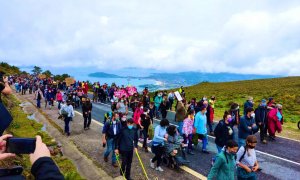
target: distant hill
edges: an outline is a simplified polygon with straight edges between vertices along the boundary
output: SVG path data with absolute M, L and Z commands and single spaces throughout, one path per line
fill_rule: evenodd
M 204 95 L 208 97 L 215 95 L 217 99 L 216 108 L 216 113 L 217 117 L 222 117 L 224 111 L 229 109 L 231 103 L 235 102 L 239 103 L 241 110 L 241 115 L 243 112 L 243 105 L 249 95 L 250 96 L 254 97 L 255 107 L 257 107 L 263 97 L 268 100 L 269 96 L 275 98 L 276 102 L 283 104 L 283 112 L 285 120 L 293 122 L 298 122 L 300 119 L 300 77 L 286 77 L 284 78 L 278 78 L 266 79 L 252 80 L 238 81 L 232 82 L 212 83 L 206 82 L 185 88 L 186 95 L 188 100 L 195 97 L 199 100 Z
M 110 74 L 102 72 L 94 72 L 96 73 L 92 73 L 87 76 L 93 77 L 106 78 L 124 78 L 124 77 L 112 74 Z

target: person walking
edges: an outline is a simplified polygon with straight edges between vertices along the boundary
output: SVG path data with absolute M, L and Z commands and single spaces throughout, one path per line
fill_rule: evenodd
M 250 135 L 252 135 L 258 132 L 258 128 L 255 122 L 255 115 L 254 110 L 252 107 L 248 107 L 245 112 L 246 112 L 246 115 L 241 118 L 240 123 L 238 127 L 238 143 L 239 147 L 247 145 L 246 144 L 246 138 Z
M 131 118 L 127 120 L 127 127 L 123 128 L 117 138 L 115 148 L 115 153 L 116 155 L 120 154 L 121 155 L 122 163 L 120 169 L 120 173 L 122 176 L 124 172 L 124 175 L 127 180 L 131 180 L 130 173 L 131 175 L 131 165 L 133 156 L 133 152 L 134 150 L 137 154 L 138 137 L 137 130 L 134 126 L 132 117 Z
M 195 119 L 194 126 L 196 129 L 196 133 L 198 137 L 198 138 L 202 140 L 202 153 L 209 154 L 209 153 L 206 148 L 207 144 L 208 144 L 207 129 L 207 125 L 206 106 L 203 105 L 200 109 L 200 111 L 196 114 Z
M 226 142 L 225 149 L 219 152 L 217 156 L 216 160 L 208 175 L 207 179 L 210 180 L 214 179 L 216 177 L 217 180 L 234 180 L 235 178 L 235 174 L 234 174 L 236 166 L 235 159 L 236 154 L 238 149 L 238 145 L 235 141 L 231 140 L 230 140 Z
M 145 152 L 148 152 L 148 148 L 147 144 L 148 134 L 149 127 L 152 123 L 148 112 L 149 111 L 148 109 L 144 107 L 144 110 L 143 108 L 144 113 L 142 114 L 141 114 L 140 118 L 141 116 L 141 121 L 142 131 L 144 139 L 143 143 L 143 147 L 145 150 Z
M 82 109 L 84 121 L 84 130 L 86 130 L 90 129 L 91 119 L 91 114 L 93 106 L 89 98 L 88 97 L 84 103 L 83 102 Z
M 261 143 L 266 144 L 267 142 L 266 138 L 267 138 L 268 121 L 267 116 L 268 112 L 266 100 L 264 99 L 263 98 L 260 104 L 255 110 L 255 119 L 256 123 L 259 128 L 260 132 L 260 139 Z
M 237 179 L 240 180 L 256 180 L 256 173 L 259 169 L 259 165 L 256 157 L 256 153 L 255 149 L 257 142 L 256 136 L 254 135 L 249 135 L 246 140 L 246 145 L 240 147 L 237 153 L 236 163 L 238 167 L 237 170 Z
M 112 159 L 112 164 L 114 167 L 118 167 L 116 160 L 115 150 L 116 140 L 121 131 L 121 124 L 119 120 L 119 114 L 116 112 L 114 112 L 111 120 L 105 122 L 102 132 L 102 140 L 104 148 L 106 146 L 107 146 L 106 150 L 104 154 L 104 161 L 107 162 L 108 162 L 108 157 L 111 151 L 112 152 L 113 150 Z
M 247 113 L 246 109 L 247 111 L 247 108 L 251 107 L 252 109 L 254 105 L 253 98 L 254 97 L 248 97 L 247 101 L 244 103 L 244 117 Z
M 283 119 L 282 109 L 282 105 L 280 104 L 276 104 L 275 108 L 271 109 L 268 115 L 268 129 L 270 140 L 272 140 L 274 141 L 276 137 L 275 135 L 276 131 L 279 133 L 281 133 L 282 129 Z
M 43 96 L 43 94 L 40 88 L 38 88 L 38 89 L 35 93 L 35 98 L 37 102 L 37 108 L 41 108 L 41 99 L 45 98 Z
M 156 118 L 159 118 L 159 113 L 160 109 L 159 109 L 161 104 L 163 100 L 162 96 L 162 92 L 161 92 L 155 97 L 154 101 L 155 107 L 155 114 Z
M 70 129 L 69 124 L 71 120 L 72 122 L 72 119 L 75 115 L 74 110 L 72 104 L 72 102 L 71 101 L 67 101 L 67 105 L 62 106 L 62 108 L 60 110 L 60 114 L 65 114 L 64 117 L 65 126 L 64 131 L 67 136 L 70 136 Z M 66 113 L 66 114 L 64 113 L 65 111 Z
M 185 119 L 186 115 L 187 111 L 186 113 L 186 108 L 183 103 L 182 101 L 178 101 L 178 105 L 177 103 L 175 118 L 176 122 L 178 122 L 178 130 L 180 134 L 181 135 L 182 135 L 183 121 Z
M 192 151 L 192 141 L 194 130 L 194 121 L 195 111 L 191 109 L 188 113 L 188 117 L 183 121 L 183 127 L 182 132 L 184 140 L 183 142 L 184 144 L 188 144 L 187 153 L 191 155 L 195 155 L 194 154 Z
M 56 99 L 58 103 L 58 109 L 62 108 L 61 107 L 61 104 L 63 100 L 63 97 L 61 92 L 60 91 L 59 89 L 56 94 Z

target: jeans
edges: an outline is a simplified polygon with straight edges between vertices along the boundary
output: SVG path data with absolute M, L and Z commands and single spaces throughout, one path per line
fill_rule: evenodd
M 41 108 L 41 100 L 39 99 L 37 99 L 37 107 L 40 108 Z
M 183 123 L 183 121 L 179 121 L 181 122 L 178 122 L 178 131 L 180 134 L 181 135 L 182 135 Z
M 115 149 L 115 142 L 114 138 L 108 138 L 107 141 L 107 148 L 105 152 L 104 157 L 108 157 L 111 151 L 112 151 L 112 162 L 113 164 L 116 163 L 116 156 L 114 151 Z
M 67 117 L 64 119 L 65 125 L 65 133 L 70 134 L 69 122 L 71 121 L 71 117 Z
M 121 171 L 120 173 L 121 175 L 123 171 L 124 174 L 126 179 L 130 179 L 131 164 L 132 162 L 133 155 L 133 151 L 120 151 L 120 153 L 122 160 L 121 168 L 120 172 Z
M 246 145 L 246 139 L 238 138 L 238 146 L 239 148 Z
M 158 119 L 159 115 L 159 107 L 155 106 L 155 115 Z
M 233 126 L 232 130 L 233 128 L 233 140 L 236 142 L 238 142 L 238 126 L 236 125 L 234 126 Z
M 208 139 L 206 134 L 198 134 L 198 139 L 201 139 L 202 141 L 202 151 L 206 151 L 206 148 L 208 144 Z
M 209 121 L 211 120 L 207 120 L 207 122 L 209 129 L 210 133 L 214 132 L 213 131 L 212 124 L 214 123 Z
M 58 107 L 59 111 L 61 107 L 61 102 L 63 101 L 58 101 Z
M 261 124 L 260 126 L 259 124 L 260 135 L 260 139 L 261 141 L 266 140 L 267 136 L 267 125 Z
M 91 113 L 86 113 L 88 114 L 84 114 L 83 118 L 84 116 L 84 128 L 86 128 L 90 126 L 91 122 Z
M 222 152 L 223 147 L 216 145 L 218 153 Z

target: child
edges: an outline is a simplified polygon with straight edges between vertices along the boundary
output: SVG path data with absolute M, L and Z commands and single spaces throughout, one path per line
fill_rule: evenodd
M 120 174 L 123 175 L 124 172 L 124 174 L 126 179 L 131 179 L 130 176 L 131 166 L 133 155 L 133 150 L 137 151 L 138 137 L 137 130 L 134 126 L 134 123 L 132 118 L 131 118 L 127 120 L 127 127 L 123 128 L 117 139 L 116 143 L 115 152 L 116 155 L 120 154 L 121 156 L 122 161 L 121 170 Z

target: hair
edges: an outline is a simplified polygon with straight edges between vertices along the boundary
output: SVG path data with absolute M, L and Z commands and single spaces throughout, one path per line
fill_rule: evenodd
M 246 142 L 251 143 L 257 143 L 257 139 L 255 135 L 250 135 L 246 138 Z
M 203 105 L 200 107 L 200 111 L 202 111 L 207 108 L 205 105 Z
M 168 127 L 167 130 L 168 135 L 173 136 L 176 134 L 176 126 L 172 125 Z
M 248 113 L 253 111 L 255 110 L 251 107 L 247 107 L 249 108 L 246 108 L 246 113 Z
M 130 119 L 127 119 L 127 123 L 131 124 L 135 123 L 134 122 L 132 118 L 128 118 Z
M 236 143 L 234 140 L 228 140 L 225 146 L 227 148 L 231 148 L 238 147 L 237 141 Z
M 225 111 L 223 117 L 224 121 L 226 119 L 228 115 L 229 115 L 231 114 L 227 111 Z
M 166 119 L 164 119 L 160 121 L 160 126 L 162 127 L 169 126 L 169 121 Z
M 113 117 L 117 117 L 115 116 L 120 114 L 118 112 L 114 112 L 113 115 Z
M 196 110 L 191 109 L 188 111 L 188 115 L 193 115 L 195 111 Z

